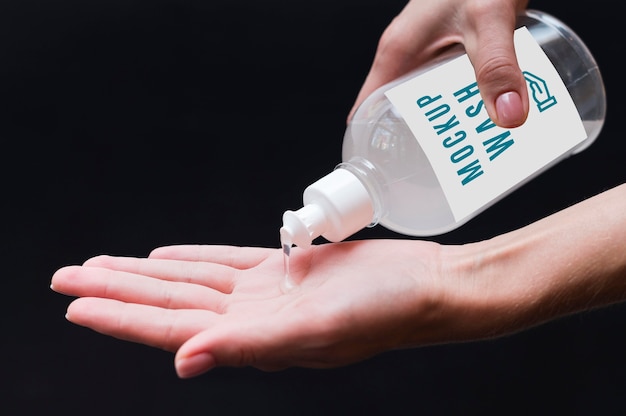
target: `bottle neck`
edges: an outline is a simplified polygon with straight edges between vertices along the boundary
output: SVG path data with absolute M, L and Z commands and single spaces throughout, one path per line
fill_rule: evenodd
M 309 247 L 315 238 L 322 236 L 332 242 L 341 241 L 363 228 L 368 226 L 374 216 L 374 210 L 372 197 L 365 184 L 355 173 L 353 169 L 338 168 L 308 186 L 303 193 L 303 207 L 296 211 L 286 211 L 283 215 L 283 226 L 281 230 L 281 238 L 284 244 L 294 244 L 302 248 Z
M 384 215 L 386 211 L 384 202 L 385 186 L 385 182 L 382 176 L 371 162 L 363 157 L 356 156 L 337 165 L 335 169 L 343 169 L 347 170 L 356 176 L 364 186 L 369 194 L 371 200 L 373 211 L 373 215 L 372 220 L 368 227 L 372 227 L 378 224 L 380 220 Z

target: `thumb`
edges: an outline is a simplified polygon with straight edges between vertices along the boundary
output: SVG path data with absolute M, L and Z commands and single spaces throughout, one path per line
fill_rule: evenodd
M 225 366 L 241 367 L 249 364 L 254 356 L 253 350 L 245 347 L 245 345 L 254 345 L 244 331 L 237 331 L 230 329 L 221 329 L 217 327 L 213 327 L 197 334 L 185 342 L 178 350 L 175 357 L 175 367 L 177 374 L 180 378 L 191 378 L 207 372 L 218 365 Z
M 218 366 L 240 367 L 251 366 L 267 371 L 274 371 L 286 367 L 277 357 L 288 356 L 289 345 L 293 345 L 292 339 L 288 338 L 289 334 L 277 328 L 268 327 L 264 322 L 257 321 L 244 323 L 238 322 L 224 322 L 203 331 L 188 339 L 178 350 L 175 357 L 175 366 L 177 374 L 180 378 L 191 378 L 204 373 Z
M 474 30 L 464 39 L 464 46 L 474 68 L 478 85 L 487 110 L 490 117 L 497 125 L 507 128 L 517 127 L 524 123 L 527 117 L 529 109 L 529 99 L 525 81 L 518 64 L 514 48 L 514 34 L 516 15 L 515 10 L 510 10 L 504 17 L 502 11 L 492 12 L 500 15 L 476 20 Z

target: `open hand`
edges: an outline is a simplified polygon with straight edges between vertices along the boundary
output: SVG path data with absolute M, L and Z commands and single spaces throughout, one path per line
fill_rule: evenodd
M 421 324 L 429 323 L 433 315 L 429 309 L 437 295 L 438 267 L 435 267 L 439 246 L 433 243 L 400 241 L 363 241 L 318 245 L 306 250 L 292 249 L 291 259 L 292 289 L 285 285 L 282 251 L 278 249 L 218 246 L 174 246 L 157 249 L 147 258 L 99 256 L 86 261 L 82 266 L 68 266 L 56 272 L 51 282 L 55 291 L 79 297 L 68 307 L 67 320 L 115 337 L 178 352 L 176 362 L 180 377 L 194 376 L 215 366 L 252 366 L 267 370 L 275 370 L 290 366 L 331 367 L 361 360 L 383 351 L 405 345 L 416 327 L 415 315 L 422 315 Z

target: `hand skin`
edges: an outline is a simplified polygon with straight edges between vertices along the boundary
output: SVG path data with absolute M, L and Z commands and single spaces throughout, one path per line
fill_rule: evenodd
M 520 229 L 480 242 L 456 246 L 411 240 L 370 240 L 316 245 L 307 250 L 293 248 L 291 270 L 296 287 L 286 290 L 281 249 L 220 246 L 172 246 L 155 249 L 148 258 L 97 256 L 80 265 L 59 269 L 52 278 L 52 288 L 59 293 L 79 297 L 68 306 L 67 320 L 111 336 L 176 352 L 175 366 L 180 378 L 194 377 L 216 366 L 251 366 L 264 370 L 277 370 L 292 366 L 323 368 L 350 364 L 389 350 L 498 337 L 562 316 L 626 300 L 626 185 L 621 185 Z
M 513 35 L 517 16 L 526 9 L 529 0 L 411 0 L 385 30 L 380 39 L 371 68 L 348 117 L 349 121 L 363 100 L 377 88 L 428 62 L 456 43 L 463 45 L 474 67 L 479 88 L 489 115 L 496 124 L 505 128 L 519 127 L 526 120 L 529 109 L 529 99 L 526 85 L 514 52 Z

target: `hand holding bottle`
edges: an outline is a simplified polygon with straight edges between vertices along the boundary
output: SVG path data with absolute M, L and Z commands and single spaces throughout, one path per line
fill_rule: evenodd
M 283 234 L 294 244 L 304 248 L 320 236 L 331 242 L 340 241 L 362 228 L 377 224 L 406 235 L 423 236 L 445 233 L 463 224 L 494 203 L 565 158 L 586 148 L 598 137 L 605 119 L 606 101 L 602 77 L 594 58 L 582 40 L 565 24 L 554 17 L 537 10 L 527 10 L 518 16 L 513 37 L 516 58 L 524 69 L 522 81 L 529 84 L 538 111 L 533 111 L 523 125 L 513 130 L 496 126 L 487 111 L 487 98 L 479 89 L 471 56 L 457 47 L 401 77 L 376 89 L 359 106 L 352 116 L 344 134 L 342 161 L 337 168 L 307 187 L 303 193 L 303 207 L 295 211 L 287 210 L 283 216 Z
M 529 102 L 524 78 L 518 65 L 513 46 L 513 34 L 517 17 L 527 6 L 528 0 L 411 0 L 386 29 L 380 40 L 373 64 L 349 116 L 349 120 L 359 104 L 377 88 L 428 62 L 455 43 L 463 44 L 474 66 L 478 85 L 484 98 L 488 113 L 494 122 L 502 127 L 510 128 L 520 126 L 527 118 Z

